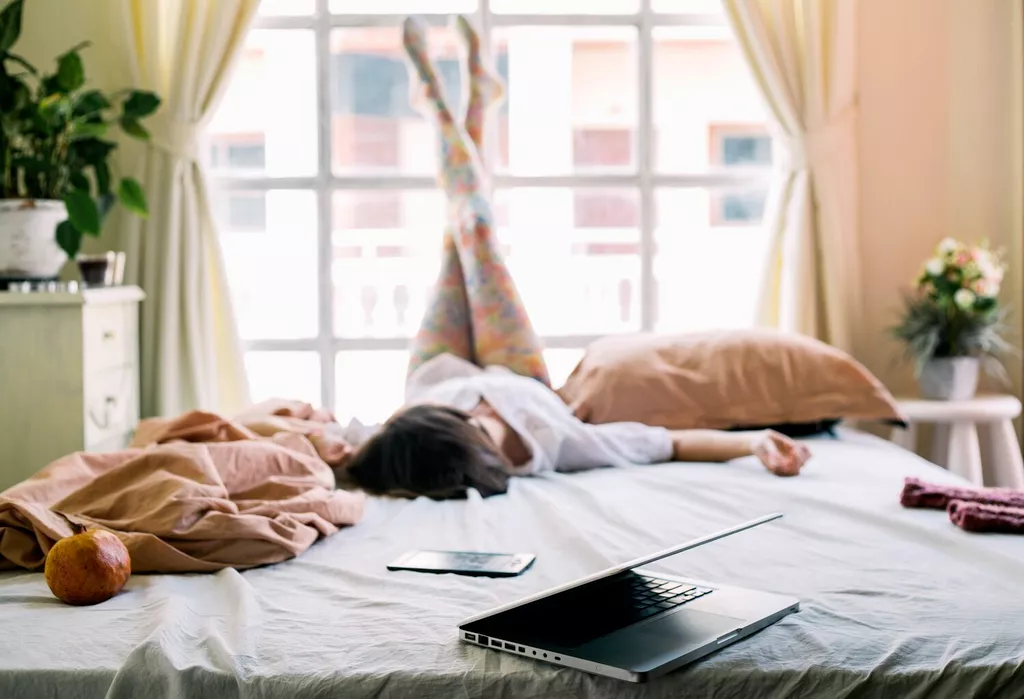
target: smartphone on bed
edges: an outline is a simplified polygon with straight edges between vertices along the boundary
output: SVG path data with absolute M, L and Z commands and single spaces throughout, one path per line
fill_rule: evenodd
M 387 566 L 387 570 L 396 571 L 405 570 L 409 571 L 433 573 L 449 573 L 472 576 L 505 577 L 513 577 L 522 573 L 532 565 L 536 555 L 524 553 L 496 553 L 449 551 L 435 551 L 425 550 L 408 552 Z

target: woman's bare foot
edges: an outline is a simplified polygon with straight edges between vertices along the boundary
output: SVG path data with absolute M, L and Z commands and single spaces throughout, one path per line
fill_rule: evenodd
M 811 456 L 810 450 L 804 445 L 795 441 L 788 437 L 772 430 L 767 430 L 753 439 L 752 450 L 754 454 L 768 470 L 779 476 L 793 476 L 798 475 L 802 467 Z

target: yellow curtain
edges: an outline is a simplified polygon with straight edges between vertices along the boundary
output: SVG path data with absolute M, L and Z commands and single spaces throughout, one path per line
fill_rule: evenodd
M 814 336 L 849 352 L 852 332 L 860 318 L 860 270 L 857 237 L 857 190 L 855 38 L 855 0 L 722 0 L 738 42 L 773 117 L 775 141 L 784 152 L 778 160 L 778 171 L 764 221 L 772 240 L 759 316 L 762 324 Z
M 128 33 L 128 60 L 136 86 L 156 91 L 165 101 L 156 116 L 147 122 L 153 139 L 144 147 L 138 172 L 149 199 L 151 214 L 147 221 L 125 220 L 123 235 L 130 265 L 128 277 L 147 292 L 141 319 L 143 415 L 168 415 L 195 408 L 234 412 L 248 401 L 248 388 L 219 243 L 204 176 L 198 158 L 197 142 L 222 92 L 256 12 L 260 0 L 123 0 L 122 18 Z

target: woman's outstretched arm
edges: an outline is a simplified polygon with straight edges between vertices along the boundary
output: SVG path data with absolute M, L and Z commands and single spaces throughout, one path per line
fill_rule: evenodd
M 678 461 L 722 462 L 753 455 L 757 457 L 766 468 L 777 475 L 786 476 L 797 475 L 803 465 L 810 457 L 810 451 L 806 446 L 772 430 L 745 432 L 732 432 L 696 429 L 671 431 L 673 447 L 673 458 Z

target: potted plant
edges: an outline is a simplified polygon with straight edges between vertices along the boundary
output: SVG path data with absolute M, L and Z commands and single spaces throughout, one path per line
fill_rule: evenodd
M 118 144 L 108 138 L 114 126 L 132 138 L 146 140 L 150 135 L 141 122 L 158 109 L 161 100 L 151 92 L 128 90 L 110 95 L 87 87 L 80 51 L 89 44 L 79 44 L 57 58 L 55 72 L 42 72 L 12 50 L 20 35 L 24 0 L 13 0 L 0 13 L 0 281 L 55 279 L 67 258 L 77 255 L 84 235 L 99 236 L 105 216 L 117 200 L 135 215 L 146 216 L 148 212 L 144 193 L 138 181 L 128 177 L 113 181 L 110 159 Z
M 893 330 L 895 336 L 906 344 L 907 355 L 913 360 L 922 396 L 929 399 L 960 400 L 972 397 L 976 391 L 980 364 L 1001 378 L 1006 376 L 996 356 L 1011 349 L 1002 336 L 1006 309 L 1001 307 L 997 298 L 1005 269 L 997 254 L 984 245 L 970 246 L 951 238 L 945 238 L 938 244 L 934 256 L 926 261 L 916 280 L 916 289 L 907 296 L 902 320 Z

